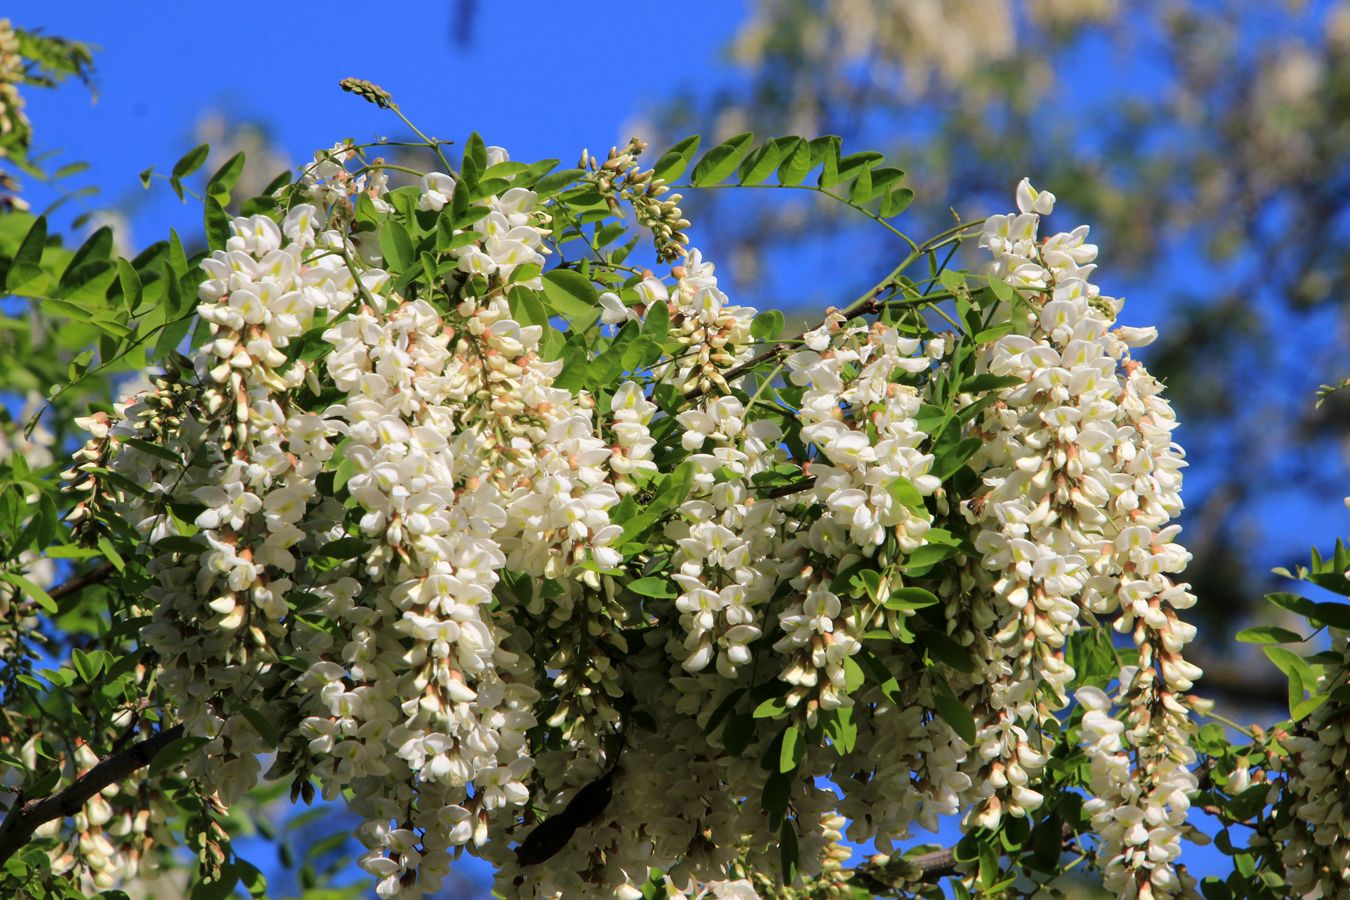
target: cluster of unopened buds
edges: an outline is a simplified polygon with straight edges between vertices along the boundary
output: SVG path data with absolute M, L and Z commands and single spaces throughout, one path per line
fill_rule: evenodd
M 681 194 L 669 194 L 670 188 L 663 180 L 655 178 L 654 170 L 639 170 L 637 159 L 647 145 L 639 139 L 634 137 L 622 151 L 612 147 L 603 162 L 584 151 L 577 167 L 586 171 L 585 179 L 593 184 L 616 216 L 622 216 L 621 200 L 633 207 L 638 224 L 652 233 L 659 262 L 671 262 L 686 256 L 689 238 L 685 231 L 690 225 L 679 205 L 682 200 Z

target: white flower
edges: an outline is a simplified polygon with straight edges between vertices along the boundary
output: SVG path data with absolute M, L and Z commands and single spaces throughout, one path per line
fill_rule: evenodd
M 1032 187 L 1028 178 L 1023 178 L 1018 184 L 1016 192 L 1017 205 L 1020 213 L 1027 214 L 1049 215 L 1053 210 L 1055 195 L 1047 191 L 1039 191 Z
M 432 172 L 423 176 L 421 180 L 421 195 L 418 202 L 418 209 L 439 211 L 450 201 L 455 189 L 455 182 L 452 176 L 438 172 Z
M 625 305 L 616 293 L 607 291 L 599 294 L 599 302 L 602 309 L 601 321 L 605 324 L 619 324 L 629 321 L 636 321 L 638 317 L 635 311 Z

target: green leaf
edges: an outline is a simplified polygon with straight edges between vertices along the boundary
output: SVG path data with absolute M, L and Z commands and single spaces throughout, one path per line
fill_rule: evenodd
M 479 133 L 475 131 L 468 138 L 464 147 L 462 164 L 464 169 L 471 172 L 470 181 L 476 181 L 478 176 L 487 169 L 487 156 L 485 142 Z
M 228 863 L 220 867 L 220 878 L 210 881 L 199 881 L 192 885 L 189 895 L 189 900 L 226 900 L 233 895 L 234 888 L 238 881 L 238 869 L 233 863 Z
M 179 466 L 183 464 L 181 457 L 175 452 L 167 448 L 146 440 L 138 438 L 125 438 L 120 442 L 125 445 L 133 447 L 138 450 Z
M 843 666 L 845 677 L 845 692 L 851 694 L 861 687 L 865 680 L 865 674 L 857 661 L 850 656 L 843 659 Z
M 161 358 L 176 349 L 194 323 L 194 317 L 189 313 L 180 313 L 169 321 L 160 332 L 151 355 L 155 358 Z M 180 293 L 175 287 L 174 292 Z
M 695 167 L 690 182 L 695 185 L 703 185 L 718 184 L 733 172 L 753 142 L 753 133 L 745 132 L 731 138 L 706 152 Z
M 117 262 L 119 287 L 121 288 L 124 307 L 128 313 L 135 311 L 140 306 L 143 288 L 141 279 L 135 268 L 127 260 L 119 258 Z
M 958 270 L 950 269 L 944 269 L 938 274 L 939 281 L 944 288 L 954 293 L 965 289 L 965 277 L 963 273 Z
M 333 559 L 342 560 L 355 558 L 366 552 L 369 546 L 366 540 L 360 537 L 348 536 L 327 543 L 320 548 L 316 555 Z
M 938 715 L 968 744 L 974 744 L 976 733 L 975 723 L 971 710 L 958 699 L 945 677 L 930 668 L 929 673 L 932 681 L 934 702 Z
M 23 792 L 25 799 L 36 799 L 47 796 L 55 787 L 60 780 L 61 774 L 60 768 L 51 768 L 25 787 Z
M 42 608 L 50 614 L 56 614 L 58 610 L 56 602 L 46 591 L 27 578 L 14 572 L 0 571 L 0 577 L 17 587 L 36 602 Z
M 180 200 L 185 200 L 182 179 L 196 171 L 204 162 L 209 152 L 209 145 L 202 144 L 190 151 L 177 161 L 173 167 L 169 181 L 171 187 Z M 143 183 L 147 180 L 143 177 Z
M 39 216 L 30 227 L 13 258 L 6 283 L 7 290 L 13 292 L 23 283 L 32 279 L 26 274 L 21 282 L 16 276 L 21 270 L 36 271 L 40 274 L 40 264 L 47 237 L 47 225 L 45 217 Z
M 936 595 L 929 591 L 920 587 L 910 586 L 892 588 L 885 604 L 888 609 L 903 610 L 914 610 L 938 604 L 940 600 Z
M 640 595 L 655 598 L 672 598 L 678 595 L 667 578 L 654 576 L 647 576 L 628 583 L 627 588 Z
M 717 706 L 704 724 L 703 729 L 704 734 L 710 734 L 714 731 L 739 703 L 740 699 L 747 691 L 743 688 L 739 688 L 730 692 Z
M 64 290 L 87 282 L 97 275 L 81 274 L 81 269 L 91 263 L 106 263 L 112 254 L 113 244 L 112 229 L 104 225 L 91 234 L 82 244 L 71 258 L 61 277 L 60 282 Z M 103 266 L 86 270 L 96 273 L 106 270 Z
M 78 381 L 87 371 L 93 359 L 94 354 L 94 350 L 85 350 L 74 357 L 71 361 L 68 367 L 68 379 L 72 382 Z
M 1304 637 L 1287 629 L 1276 626 L 1258 626 L 1241 630 L 1236 636 L 1237 641 L 1245 643 L 1268 644 L 1293 643 L 1302 642 Z
M 791 885 L 797 880 L 798 874 L 799 851 L 797 835 L 791 819 L 784 818 L 780 831 L 780 862 L 782 870 L 783 885 Z
M 669 304 L 657 302 L 647 308 L 642 327 L 642 335 L 649 338 L 658 345 L 662 344 L 667 339 L 669 331 Z
M 833 711 L 833 715 L 827 720 L 827 728 L 831 743 L 835 749 L 841 756 L 852 752 L 855 747 L 858 729 L 852 721 L 853 707 L 841 707 Z
M 791 788 L 791 780 L 784 774 L 777 772 L 772 772 L 766 780 L 761 797 L 761 805 L 765 812 L 771 815 L 782 815 L 787 809 Z
M 914 194 L 911 189 L 901 187 L 888 194 L 882 203 L 880 213 L 883 218 L 889 218 L 897 215 L 905 210 L 913 202 Z
M 564 318 L 576 329 L 585 329 L 599 316 L 598 291 L 588 278 L 571 269 L 553 269 L 543 275 L 543 290 L 546 304 Z
M 962 381 L 960 385 L 961 393 L 979 393 L 1011 387 L 1017 387 L 1025 384 L 1025 379 L 1018 376 L 1001 376 L 990 374 L 982 374 Z
M 929 628 L 922 632 L 919 639 L 932 658 L 961 672 L 968 674 L 973 672 L 975 667 L 970 651 L 944 632 Z
M 169 244 L 168 264 L 173 274 L 180 278 L 189 274 L 189 268 L 185 248 L 176 230 L 171 228 Z
M 209 153 L 209 144 L 201 144 L 194 148 L 178 160 L 174 165 L 172 169 L 173 176 L 180 179 L 186 177 L 196 171 L 205 161 Z
M 152 760 L 149 766 L 149 775 L 153 777 L 175 768 L 192 754 L 210 741 L 207 737 L 186 736 L 175 739 L 159 750 Z
M 549 314 L 541 302 L 537 293 L 527 288 L 517 286 L 510 289 L 509 294 L 509 300 L 514 318 L 523 325 L 535 325 L 543 327 L 548 330 L 548 324 Z
M 223 206 L 229 203 L 231 191 L 242 173 L 245 163 L 245 156 L 243 152 L 238 152 L 217 169 L 208 182 L 207 187 L 207 194 L 213 197 Z
M 103 667 L 103 659 L 101 653 L 87 653 L 76 647 L 72 652 L 72 663 L 83 681 L 87 683 L 94 680 Z
M 574 168 L 559 171 L 544 176 L 534 183 L 532 187 L 540 200 L 544 199 L 571 185 L 584 175 L 584 170 Z
M 879 197 L 887 196 L 891 190 L 905 175 L 904 171 L 897 168 L 885 167 L 879 167 L 867 171 L 860 175 L 851 190 L 851 199 L 858 204 L 865 204 Z
M 1266 595 L 1267 601 L 1279 607 L 1293 612 L 1306 618 L 1314 618 L 1317 614 L 1317 604 L 1307 598 L 1288 592 L 1274 592 Z
M 757 148 L 750 153 L 740 165 L 738 170 L 739 184 L 744 185 L 753 185 L 761 183 L 771 175 L 777 167 L 782 157 L 783 149 L 775 140 Z
M 753 719 L 774 718 L 778 718 L 786 713 L 786 706 L 782 697 L 770 697 L 759 704 L 752 713 Z
M 780 310 L 771 309 L 761 312 L 756 316 L 751 325 L 751 336 L 757 341 L 772 341 L 777 339 L 782 332 L 785 324 L 785 316 Z
M 413 265 L 416 259 L 412 242 L 407 230 L 402 223 L 391 219 L 381 227 L 379 233 L 379 243 L 384 260 L 386 269 L 400 273 L 407 272 Z
M 241 706 L 238 710 L 263 739 L 267 742 L 270 747 L 278 746 L 279 738 L 276 723 L 270 719 L 261 711 L 253 706 Z
M 1317 602 L 1315 608 L 1315 613 L 1313 617 L 1319 621 L 1329 626 L 1342 629 L 1350 629 L 1350 605 L 1337 602 Z
M 953 444 L 941 442 L 942 446 L 934 448 L 934 462 L 932 468 L 932 474 L 945 481 L 958 471 L 984 444 L 980 438 L 970 437 Z
M 902 476 L 898 476 L 888 485 L 887 490 L 892 500 L 896 503 L 917 511 L 925 511 L 924 499 L 922 495 L 910 480 Z
M 1298 654 L 1284 648 L 1275 646 L 1266 646 L 1262 649 L 1269 659 L 1285 674 L 1289 681 L 1288 693 L 1291 716 L 1296 722 L 1316 707 L 1305 707 L 1304 690 L 1316 690 L 1317 675 L 1312 666 Z
M 739 713 L 729 717 L 722 731 L 722 741 L 725 751 L 734 758 L 742 755 L 753 739 L 755 731 L 755 717 L 745 713 Z
M 156 541 L 153 545 L 157 551 L 164 553 L 182 553 L 192 555 L 201 554 L 207 547 L 190 536 L 180 535 L 169 535 Z
M 661 156 L 654 167 L 654 178 L 671 184 L 683 174 L 701 142 L 701 136 L 693 135 L 680 141 Z
M 779 167 L 778 174 L 779 184 L 792 186 L 801 185 L 813 167 L 811 148 L 809 143 L 797 137 L 779 139 L 792 144 L 785 144 L 783 160 Z
M 114 567 L 119 573 L 125 570 L 125 561 L 107 536 L 100 536 L 97 541 L 97 546 L 106 558 Z
M 841 141 L 835 136 L 822 154 L 822 170 L 817 180 L 819 187 L 826 189 L 859 176 L 863 170 L 882 158 L 881 154 L 873 152 L 855 153 L 845 157 L 840 155 Z
M 814 138 L 811 142 L 814 163 L 821 166 L 821 170 L 817 180 L 817 186 L 825 188 L 837 183 L 841 180 L 838 173 L 842 140 L 839 136 L 832 135 Z
M 1239 821 L 1245 820 L 1256 816 L 1266 805 L 1266 799 L 1270 792 L 1270 784 L 1263 783 L 1249 786 L 1246 790 L 1231 799 L 1225 811 L 1227 815 Z
M 779 756 L 779 773 L 789 773 L 795 771 L 804 755 L 805 749 L 797 726 L 793 723 L 784 731 Z
M 909 556 L 904 567 L 904 571 L 914 574 L 922 574 L 934 565 L 952 556 L 957 552 L 957 548 L 950 545 L 929 543 L 919 547 Z
M 213 250 L 224 250 L 231 235 L 230 220 L 219 201 L 212 195 L 208 194 L 203 200 L 204 211 L 205 229 L 209 247 Z

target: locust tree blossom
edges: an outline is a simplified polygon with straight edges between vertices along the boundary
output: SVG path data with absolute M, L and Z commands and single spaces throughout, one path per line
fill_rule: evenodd
M 634 142 L 563 186 L 473 140 L 460 163 L 392 188 L 386 164 L 350 141 L 321 152 L 265 211 L 237 217 L 199 265 L 199 335 L 189 355 L 88 423 L 92 435 L 68 474 L 80 533 L 94 544 L 135 534 L 146 550 L 138 639 L 155 654 L 158 703 L 189 737 L 175 771 L 201 785 L 204 871 L 226 871 L 225 812 L 265 777 L 290 777 L 296 796 L 343 802 L 359 816 L 360 866 L 384 899 L 431 895 L 465 852 L 492 861 L 503 897 L 683 897 L 840 896 L 866 885 L 920 881 L 896 848 L 954 816 L 991 850 L 1018 818 L 1059 835 L 1065 792 L 1084 791 L 1105 883 L 1120 897 L 1179 897 L 1192 887 L 1177 863 L 1197 782 L 1190 691 L 1200 672 L 1182 656 L 1195 631 L 1179 617 L 1194 601 L 1180 577 L 1190 557 L 1177 541 L 1182 459 L 1161 387 L 1130 354 L 1155 332 L 1117 323 L 1122 305 L 1094 286 L 1096 250 L 1084 228 L 1040 238 L 1054 195 L 1020 184 L 1016 211 L 982 223 L 986 275 L 938 274 L 923 284 L 897 273 L 795 337 L 782 337 L 782 320 L 731 300 L 701 252 L 688 247 L 681 212 Z M 149 846 L 163 816 L 146 821 L 117 790 L 87 803 L 74 832 L 58 831 L 61 865 L 104 887 L 134 871 L 121 860 Z M 604 249 L 594 223 L 628 206 L 653 237 L 657 269 Z M 950 299 L 962 321 L 938 334 L 924 312 Z M 1054 769 L 1077 740 L 1090 763 L 1082 776 Z M 872 842 L 879 856 L 850 869 L 850 842 Z M 1322 759 L 1309 743 L 1302 764 L 1313 779 Z M 1136 652 L 1116 665 L 1112 633 Z M 1089 675 L 1070 664 L 1087 653 L 1099 663 Z

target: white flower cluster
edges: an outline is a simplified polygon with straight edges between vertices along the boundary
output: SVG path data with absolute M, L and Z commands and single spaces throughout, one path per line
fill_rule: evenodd
M 488 286 L 480 297 L 470 290 L 447 311 L 385 293 L 388 276 L 339 230 L 362 193 L 387 211 L 382 180 L 347 173 L 348 148 L 325 152 L 301 181 L 307 196 L 331 208 L 295 205 L 281 224 L 263 215 L 234 220 L 228 246 L 205 261 L 199 313 L 213 331 L 194 361 L 203 392 L 200 415 L 159 442 L 184 462 L 182 466 L 128 444 L 164 404 L 159 389 L 133 397 L 116 423 L 94 422 L 96 441 L 112 442 L 111 465 L 126 481 L 148 486 L 143 495 L 121 493 L 121 510 L 152 542 L 174 538 L 151 564 L 160 583 L 147 594 L 155 618 L 143 637 L 163 658 L 161 681 L 191 733 L 211 740 L 188 768 L 208 778 L 226 804 L 254 785 L 266 742 L 242 709 L 267 710 L 264 690 L 285 681 L 276 661 L 286 654 L 305 661 L 308 670 L 288 688 L 304 718 L 292 753 L 332 799 L 354 785 L 352 805 L 365 816 L 363 866 L 379 878 L 380 896 L 418 896 L 440 884 L 454 846 L 485 839 L 488 819 L 527 802 L 525 731 L 535 724 L 529 662 L 508 651 L 490 613 L 499 570 L 508 564 L 534 577 L 567 578 L 585 562 L 605 569 L 619 563 L 607 512 L 618 500 L 590 398 L 550 386 L 561 365 L 538 357 L 540 330 L 514 321 L 501 288 L 518 265 L 541 262 L 547 219 L 534 212 L 533 193 L 515 189 L 493 199 L 477 240 L 458 248 L 459 272 Z M 638 411 L 622 438 L 633 470 L 650 468 L 649 412 Z M 321 336 L 331 347 L 320 373 L 290 351 L 293 341 L 326 319 L 334 322 Z M 341 392 L 340 401 L 307 413 L 295 406 L 297 392 L 318 388 L 321 373 Z M 436 209 L 453 196 L 454 180 L 433 174 L 424 179 L 421 208 Z M 198 503 L 192 553 L 164 504 Z M 338 501 L 317 495 L 316 478 L 335 466 L 354 521 Z M 310 596 L 329 626 L 322 630 L 287 605 L 297 595 Z
M 1084 227 L 1037 241 L 1039 217 L 1053 208 L 1053 195 L 1036 191 L 1024 179 L 1017 191 L 1019 213 L 989 218 L 980 242 L 994 255 L 993 274 L 1016 288 L 1023 312 L 1013 314 L 1014 331 L 981 352 L 986 372 L 1018 378 L 978 419 L 973 432 L 984 442 L 973 462 L 987 489 L 964 509 L 982 558 L 998 624 L 995 645 L 1000 651 L 986 670 L 988 710 L 977 739 L 986 797 L 975 816 L 988 827 L 1005 812 L 1023 816 L 1043 800 L 1033 786 L 1044 762 L 1042 723 L 1068 702 L 1064 690 L 1075 675 L 1062 654 L 1066 640 L 1081 628 L 1085 612 L 1116 616 L 1113 627 L 1132 636 L 1141 656 L 1120 675 L 1128 746 L 1114 744 L 1111 729 L 1091 729 L 1096 796 L 1086 807 L 1105 830 L 1099 852 L 1108 873 L 1108 886 L 1126 896 L 1175 896 L 1181 889 L 1171 861 L 1178 852 L 1178 824 L 1185 819 L 1191 725 L 1184 695 L 1200 672 L 1180 655 L 1196 630 L 1176 617 L 1195 599 L 1170 577 L 1183 569 L 1190 555 L 1173 541 L 1180 528 L 1167 524 L 1180 510 L 1182 451 L 1170 438 L 1176 421 L 1156 382 L 1129 354 L 1129 348 L 1152 341 L 1153 329 L 1111 328 L 1122 305 L 1089 282 L 1097 252 Z M 1133 820 L 1148 822 L 1147 841 L 1135 842 L 1142 832 L 1105 827 Z M 1126 749 L 1134 750 L 1140 761 L 1131 772 Z
M 337 511 L 317 502 L 314 480 L 332 454 L 332 430 L 316 416 L 293 409 L 287 395 L 311 377 L 307 363 L 287 356 L 291 343 L 313 325 L 317 311 L 336 312 L 352 301 L 357 288 L 338 256 L 306 261 L 302 251 L 313 243 L 314 208 L 302 205 L 292 210 L 281 225 L 263 214 L 234 220 L 227 246 L 204 261 L 198 315 L 211 326 L 211 337 L 194 359 L 202 392 L 197 421 L 184 422 L 169 447 L 183 462 L 177 465 L 123 443 L 113 463 L 126 478 L 148 487 L 146 498 L 128 498 L 126 517 L 152 542 L 181 536 L 164 507 L 168 501 L 196 503 L 200 509 L 195 518 L 197 554 L 163 551 L 151 565 L 159 583 L 147 593 L 154 619 L 142 637 L 162 658 L 161 682 L 193 735 L 211 739 L 204 754 L 190 762 L 191 772 L 209 777 L 223 803 L 231 803 L 254 785 L 259 773 L 258 754 L 270 748 L 241 710 L 266 707 L 259 698 L 270 663 L 291 641 L 286 598 L 294 589 L 301 544 L 332 529 Z M 164 388 L 137 394 L 110 433 L 114 444 L 137 436 L 145 418 L 162 404 Z
M 650 425 L 658 407 L 645 397 L 642 388 L 636 382 L 625 381 L 611 397 L 611 413 L 610 430 L 613 436 L 609 468 L 613 472 L 615 489 L 621 495 L 633 494 L 658 471 L 652 457 L 656 442 L 651 436 Z
M 548 862 L 523 867 L 496 833 L 485 849 L 487 857 L 499 867 L 496 888 L 506 897 L 563 899 L 572 897 L 605 896 L 638 900 L 653 868 L 663 872 L 662 883 L 670 896 L 751 898 L 760 896 L 743 872 L 774 872 L 779 860 L 779 832 L 769 827 L 756 799 L 764 792 L 768 774 L 757 760 L 771 741 L 758 738 L 740 757 L 730 757 L 704 731 L 712 708 L 702 682 L 710 680 L 725 690 L 728 680 L 716 675 L 681 676 L 660 637 L 653 634 L 629 659 L 633 701 L 652 718 L 648 726 L 627 732 L 618 760 L 601 764 L 566 750 L 541 753 L 537 768 L 550 816 L 558 816 L 578 794 L 607 779 L 612 798 L 599 814 L 580 823 L 569 840 Z M 811 876 L 839 862 L 842 822 L 834 812 L 838 796 L 811 776 L 829 771 L 832 750 L 808 749 L 804 774 L 791 785 L 790 803 L 795 813 L 803 876 Z M 530 834 L 521 829 L 511 836 L 518 840 Z M 673 677 L 679 690 L 672 695 Z
M 684 449 L 695 451 L 686 461 L 693 467 L 693 487 L 688 498 L 679 508 L 679 516 L 665 531 L 675 546 L 672 578 L 680 593 L 674 604 L 679 613 L 683 640 L 670 648 L 686 672 L 701 672 L 712 662 L 720 674 L 731 679 L 751 658 L 749 644 L 763 634 L 757 608 L 767 602 L 776 587 L 775 542 L 782 529 L 783 515 L 771 499 L 754 497 L 753 476 L 770 469 L 785 456 L 779 447 L 782 431 L 772 419 L 747 420 L 749 412 L 736 396 L 702 397 L 695 408 L 679 414 Z
M 235 220 L 226 246 L 204 261 L 198 313 L 211 327 L 210 338 L 195 358 L 197 385 L 186 384 L 184 371 L 168 372 L 115 407 L 116 417 L 94 416 L 81 421 L 93 434 L 69 476 L 77 490 L 89 492 L 100 475 L 84 475 L 105 463 L 118 476 L 112 509 L 151 544 L 166 541 L 147 566 L 155 582 L 144 594 L 142 613 L 153 619 L 141 638 L 159 656 L 158 687 L 172 701 L 190 736 L 208 739 L 203 753 L 187 761 L 189 775 L 206 778 L 224 804 L 236 800 L 259 779 L 259 755 L 271 748 L 245 713 L 270 707 L 263 695 L 275 656 L 294 647 L 285 619 L 302 542 L 313 542 L 334 526 L 336 511 L 314 514 L 315 479 L 332 452 L 315 417 L 291 410 L 286 394 L 304 383 L 309 367 L 284 352 L 314 322 L 316 310 L 350 301 L 353 293 L 325 293 L 324 262 L 307 265 L 291 235 L 308 231 L 315 209 L 298 205 L 280 226 L 264 215 Z M 122 842 L 145 843 L 147 809 L 125 810 L 115 824 Z M 96 855 L 83 854 L 77 866 L 101 885 Z M 92 498 L 84 499 L 71 517 L 84 526 L 93 517 Z M 91 823 L 112 814 L 95 803 L 85 811 Z M 116 857 L 134 863 L 142 854 L 129 848 Z M 133 441 L 153 441 L 162 450 L 151 454 Z M 174 524 L 188 514 L 191 537 Z
M 346 487 L 360 511 L 359 530 L 373 544 L 362 559 L 363 597 L 344 596 L 329 617 L 350 620 L 354 640 L 310 670 L 326 682 L 319 690 L 325 702 L 302 726 L 312 737 L 329 785 L 358 785 L 354 808 L 368 818 L 360 833 L 370 849 L 361 864 L 380 879 L 380 896 L 416 896 L 437 886 L 449 863 L 449 848 L 485 841 L 490 818 L 509 817 L 529 798 L 523 781 L 531 766 L 524 733 L 535 724 L 529 660 L 504 648 L 504 633 L 490 615 L 500 570 L 508 565 L 532 577 L 567 578 L 585 562 L 607 569 L 620 561 L 608 544 L 620 533 L 606 513 L 620 499 L 605 467 L 611 452 L 598 435 L 591 398 L 551 387 L 561 365 L 538 357 L 541 329 L 514 321 L 500 287 L 479 298 L 467 293 L 444 315 L 423 300 L 375 298 L 323 335 L 335 348 L 327 359 L 328 373 L 347 397 L 324 414 L 341 423 L 344 462 L 352 469 Z M 458 254 L 461 273 L 503 285 L 518 265 L 541 261 L 539 238 L 546 233 L 528 191 L 514 190 L 492 200 L 481 241 L 465 245 Z M 453 196 L 454 180 L 433 174 L 424 179 L 421 206 L 437 210 Z
M 719 287 L 712 263 L 704 261 L 700 250 L 692 249 L 682 264 L 671 269 L 676 283 L 669 288 L 659 279 L 647 278 L 637 286 L 638 294 L 648 308 L 655 303 L 667 303 L 669 311 L 669 337 L 684 348 L 663 365 L 664 379 L 683 390 L 724 393 L 730 391 L 722 373 L 750 356 L 750 326 L 756 311 L 753 307 L 733 305 Z
M 911 838 L 913 824 L 936 834 L 942 816 L 953 816 L 968 804 L 974 783 L 963 767 L 970 749 L 946 721 L 932 713 L 936 706 L 931 675 L 911 658 L 898 653 L 879 654 L 888 670 L 897 676 L 899 687 L 893 699 L 885 697 L 875 685 L 869 685 L 856 696 L 857 703 L 875 703 L 871 716 L 859 722 L 856 743 L 852 751 L 844 757 L 834 778 L 844 796 L 838 810 L 849 819 L 848 838 L 857 843 L 873 841 L 880 852 L 890 853 L 896 842 Z
M 257 782 L 260 755 L 361 815 L 362 865 L 386 899 L 436 892 L 461 850 L 495 862 L 507 897 L 639 896 L 656 868 L 671 896 L 750 898 L 779 861 L 780 824 L 796 833 L 801 874 L 823 892 L 842 890 L 843 831 L 884 851 L 951 814 L 990 828 L 1042 805 L 1039 785 L 1071 680 L 1065 645 L 1098 615 L 1135 640 L 1139 664 L 1122 669 L 1114 699 L 1095 687 L 1079 692 L 1095 794 L 1088 802 L 1110 888 L 1125 897 L 1174 897 L 1187 886 L 1173 865 L 1194 785 L 1187 692 L 1199 672 L 1180 655 L 1195 631 L 1176 617 L 1194 599 L 1174 580 L 1189 556 L 1175 541 L 1182 458 L 1159 386 L 1128 353 L 1151 333 L 1112 326 L 1120 306 L 1089 282 L 1096 253 L 1084 229 L 1037 240 L 1054 197 L 1019 186 L 1019 214 L 991 218 L 981 239 L 1013 293 L 1011 332 L 974 351 L 979 375 L 1008 382 L 927 432 L 935 389 L 969 353 L 936 336 L 925 345 L 900 325 L 833 310 L 782 363 L 788 385 L 733 389 L 726 376 L 751 357 L 750 308 L 732 305 L 696 249 L 666 279 L 640 274 L 635 308 L 603 294 L 601 323 L 645 322 L 658 307 L 670 325 L 660 361 L 590 392 L 566 388 L 555 335 L 515 317 L 521 291 L 539 290 L 552 222 L 530 189 L 504 187 L 440 257 L 431 286 L 383 270 L 382 247 L 365 223 L 415 206 L 419 234 L 456 216 L 457 177 L 435 172 L 391 198 L 378 165 L 348 172 L 357 150 L 344 144 L 319 154 L 280 224 L 265 215 L 234 220 L 228 245 L 203 262 L 200 315 L 212 329 L 190 372 L 169 373 L 95 428 L 75 476 L 112 469 L 114 509 L 154 546 L 144 639 L 162 659 L 164 694 L 205 749 L 185 765 L 228 804 Z M 937 458 L 979 439 L 950 500 Z M 632 524 L 660 551 L 633 553 Z M 79 513 L 98 519 L 97 495 Z M 267 721 L 299 724 L 277 736 Z
M 1345 773 L 1350 761 L 1350 727 L 1345 704 L 1333 696 L 1302 722 L 1294 734 L 1281 741 L 1290 754 L 1284 763 L 1286 797 L 1292 800 L 1289 820 L 1273 836 L 1283 843 L 1282 858 L 1292 894 L 1302 900 L 1328 900 L 1350 894 L 1350 798 Z M 1332 628 L 1332 650 L 1341 660 L 1328 666 L 1319 688 L 1325 690 L 1336 684 L 1343 684 L 1350 669 L 1350 632 Z M 1230 783 L 1229 792 L 1239 793 Z
M 802 438 L 820 449 L 824 459 L 809 468 L 815 478 L 814 493 L 825 513 L 812 525 L 811 549 L 836 559 L 853 551 L 868 554 L 892 533 L 906 555 L 924 544 L 932 517 L 895 499 L 892 488 L 898 480 L 906 480 L 924 496 L 930 496 L 941 484 L 930 472 L 934 457 L 918 448 L 929 437 L 914 422 L 921 403 L 918 390 L 896 378 L 926 372 L 932 364 L 927 355 L 916 355 L 921 342 L 904 336 L 893 326 L 846 320 L 838 311 L 828 314 L 822 326 L 803 335 L 805 347 L 787 357 L 790 382 L 805 388 L 801 403 Z M 845 370 L 857 370 L 846 377 Z
M 56 818 L 39 827 L 37 837 L 58 839 L 51 856 L 53 874 L 72 874 L 88 893 L 104 891 L 137 879 L 153 880 L 161 870 L 161 863 L 153 845 L 158 842 L 171 846 L 167 830 L 164 797 L 157 791 L 141 791 L 130 785 L 112 784 L 93 796 L 72 816 L 70 833 L 63 836 L 64 822 Z M 66 777 L 72 779 L 86 773 L 99 763 L 99 758 L 87 744 L 82 743 L 75 748 L 73 756 L 65 761 Z M 22 758 L 32 772 L 39 766 L 33 740 L 22 749 Z
M 932 518 L 924 507 L 905 505 L 895 487 L 903 484 L 916 496 L 930 496 L 941 484 L 930 472 L 934 457 L 918 448 L 928 437 L 914 421 L 921 403 L 917 389 L 904 381 L 927 371 L 933 361 L 919 351 L 919 340 L 903 337 L 895 326 L 849 319 L 831 310 L 821 327 L 803 335 L 805 347 L 786 359 L 790 382 L 803 388 L 800 413 L 802 439 L 820 451 L 821 457 L 803 469 L 815 478 L 810 497 L 819 505 L 819 516 L 780 549 L 779 560 L 798 559 L 791 582 L 795 597 L 778 616 L 783 635 L 773 648 L 789 659 L 780 677 L 793 686 L 786 701 L 793 708 L 812 693 L 807 721 L 814 720 L 817 708 L 829 710 L 848 705 L 845 662 L 862 648 L 858 638 L 863 622 L 849 612 L 828 579 L 861 558 L 874 556 L 886 571 L 874 602 L 885 604 L 891 585 L 890 565 L 899 554 L 909 554 L 926 543 Z M 894 544 L 877 554 L 888 535 Z
M 1197 777 L 1189 767 L 1197 761 L 1183 724 L 1165 721 L 1174 717 L 1184 722 L 1184 707 L 1158 717 L 1165 722 L 1153 723 L 1138 712 L 1141 705 L 1134 699 L 1144 688 L 1150 670 L 1127 666 L 1120 674 L 1120 688 L 1113 698 L 1094 686 L 1081 688 L 1074 695 L 1084 711 L 1083 726 L 1090 765 L 1092 797 L 1083 806 L 1101 843 L 1099 855 L 1104 864 L 1105 885 L 1120 897 L 1158 898 L 1193 894 L 1194 880 L 1175 869 L 1190 807 L 1189 795 L 1198 789 Z M 1130 709 L 1125 723 L 1111 714 L 1112 703 Z

